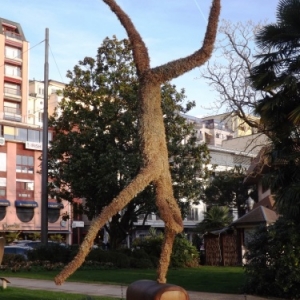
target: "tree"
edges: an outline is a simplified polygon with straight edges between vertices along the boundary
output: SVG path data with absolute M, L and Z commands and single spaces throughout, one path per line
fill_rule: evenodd
M 260 63 L 251 70 L 251 79 L 254 88 L 262 92 L 262 97 L 258 102 L 256 106 L 256 112 L 261 118 L 261 125 L 272 141 L 272 145 L 265 150 L 265 157 L 268 164 L 272 166 L 271 171 L 264 175 L 264 181 L 271 189 L 275 196 L 276 205 L 280 213 L 282 213 L 286 216 L 299 220 L 300 212 L 300 178 L 299 159 L 300 133 L 299 129 L 300 111 L 300 83 L 299 79 L 300 67 L 300 21 L 299 17 L 300 9 L 300 0 L 281 0 L 278 5 L 277 12 L 277 22 L 263 27 L 257 36 L 256 41 L 263 54 L 259 55 Z
M 248 252 L 246 252 L 246 258 L 248 262 L 245 266 L 246 278 L 246 288 L 245 292 L 253 294 L 264 295 L 270 297 L 274 296 L 283 299 L 299 299 L 300 295 L 300 270 L 299 266 L 300 246 L 299 224 L 291 220 L 281 217 L 274 224 L 267 227 L 263 226 L 258 227 L 253 237 L 248 246 Z
M 259 128 L 259 124 L 257 119 L 249 116 L 253 115 L 257 100 L 260 96 L 260 92 L 253 88 L 249 80 L 251 69 L 255 66 L 258 59 L 255 57 L 261 52 L 255 46 L 254 41 L 255 35 L 262 26 L 262 22 L 256 24 L 251 21 L 233 23 L 223 19 L 218 31 L 220 37 L 217 42 L 214 53 L 215 59 L 212 63 L 209 61 L 206 68 L 202 69 L 201 73 L 201 77 L 207 80 L 208 84 L 217 92 L 217 99 L 215 102 L 215 109 L 225 108 L 230 113 L 239 117 L 251 127 L 255 129 Z
M 204 217 L 203 221 L 198 224 L 196 230 L 202 233 L 204 233 L 208 231 L 211 231 L 221 229 L 227 226 L 232 223 L 233 219 L 233 218 L 229 211 L 229 208 L 225 206 L 212 206 L 208 211 L 204 213 Z
M 71 201 L 75 198 L 85 198 L 84 212 L 91 219 L 96 217 L 111 201 L 136 175 L 140 169 L 141 159 L 137 121 L 138 83 L 135 73 L 131 47 L 127 39 L 120 41 L 115 37 L 111 39 L 106 38 L 98 51 L 97 59 L 86 58 L 74 67 L 73 72 L 68 72 L 69 83 L 64 90 L 64 98 L 57 108 L 56 113 L 50 120 L 49 124 L 54 130 L 54 136 L 49 153 L 49 174 L 52 179 L 52 183 L 56 188 L 53 193 L 59 189 L 58 197 Z M 184 215 L 187 211 L 191 201 L 198 201 L 203 191 L 203 185 L 199 178 L 201 172 L 202 178 L 206 176 L 205 166 L 209 161 L 209 154 L 206 145 L 196 145 L 196 139 L 192 125 L 187 123 L 181 115 L 187 113 L 195 104 L 189 101 L 183 106 L 185 99 L 184 90 L 177 92 L 174 85 L 167 83 L 161 87 L 162 103 L 170 161 L 170 166 L 174 187 L 174 195 Z M 110 235 L 110 244 L 112 248 L 118 248 L 121 243 L 134 228 L 133 224 L 140 214 L 147 214 L 158 211 L 154 205 L 155 189 L 151 183 L 146 189 L 135 197 L 133 201 L 128 204 L 121 214 L 113 215 L 106 229 Z M 182 140 L 187 140 L 183 145 Z
M 113 200 L 109 205 L 105 207 L 92 224 L 74 260 L 67 265 L 55 279 L 56 284 L 60 284 L 78 268 L 83 262 L 90 249 L 99 229 L 104 226 L 108 219 L 124 208 L 136 195 L 142 191 L 153 181 L 156 192 L 155 203 L 159 211 L 160 216 L 165 224 L 165 232 L 157 274 L 159 283 L 165 283 L 175 236 L 183 230 L 183 224 L 180 209 L 174 197 L 169 164 L 168 152 L 165 133 L 164 118 L 161 106 L 161 85 L 166 82 L 183 74 L 204 63 L 209 59 L 212 52 L 215 39 L 220 11 L 220 0 L 213 0 L 206 32 L 202 47 L 191 55 L 168 63 L 155 68 L 150 68 L 150 60 L 148 51 L 141 37 L 130 19 L 114 0 L 103 0 L 116 15 L 127 32 L 133 51 L 133 55 L 139 82 L 139 135 L 141 139 L 141 148 L 143 163 L 137 175 Z
M 245 170 L 244 170 L 239 166 L 235 166 L 235 168 L 226 171 L 218 172 L 212 179 L 208 185 L 205 189 L 205 198 L 204 202 L 209 206 L 214 205 L 225 206 L 232 210 L 236 209 L 238 213 L 238 218 L 245 214 L 245 202 L 249 195 L 249 190 L 251 190 L 251 197 L 255 199 L 256 186 L 247 186 L 243 184 L 246 174 Z

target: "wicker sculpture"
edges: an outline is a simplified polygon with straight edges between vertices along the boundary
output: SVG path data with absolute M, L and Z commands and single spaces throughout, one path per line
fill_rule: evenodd
M 156 204 L 159 210 L 160 216 L 165 224 L 165 230 L 164 239 L 158 269 L 158 274 L 157 281 L 160 283 L 165 283 L 174 239 L 176 235 L 183 230 L 183 224 L 180 210 L 174 197 L 170 172 L 168 155 L 161 103 L 161 99 L 160 88 L 163 83 L 179 76 L 205 63 L 211 55 L 216 36 L 219 15 L 220 13 L 220 0 L 213 0 L 208 23 L 202 47 L 197 51 L 189 56 L 176 60 L 155 68 L 150 68 L 150 61 L 147 49 L 139 33 L 138 33 L 131 20 L 118 5 L 114 0 L 103 0 L 116 15 L 127 32 L 131 44 L 133 49 L 133 54 L 139 80 L 139 103 L 140 107 L 139 124 L 139 132 L 142 142 L 143 166 L 140 172 L 132 181 L 108 206 L 103 209 L 101 213 L 93 222 L 76 256 L 55 278 L 55 284 L 60 285 L 73 273 L 80 267 L 91 248 L 98 232 L 112 216 L 120 211 L 140 192 L 152 182 L 156 189 Z

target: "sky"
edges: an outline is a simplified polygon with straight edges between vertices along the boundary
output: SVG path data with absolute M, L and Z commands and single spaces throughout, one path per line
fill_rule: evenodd
M 127 37 L 126 33 L 116 17 L 102 0 L 0 0 L 1 6 L 0 17 L 19 23 L 23 30 L 26 39 L 30 44 L 29 79 L 44 80 L 45 42 L 45 29 L 49 28 L 49 79 L 68 83 L 66 76 L 67 70 L 72 70 L 75 65 L 86 56 L 95 57 L 99 46 L 106 37 L 111 38 L 114 34 L 119 40 Z M 152 67 L 186 56 L 194 52 L 201 46 L 205 32 L 211 0 L 115 0 L 130 17 L 143 39 L 148 49 Z M 264 21 L 268 23 L 275 22 L 278 0 L 221 0 L 222 8 L 220 19 L 228 20 L 234 23 L 251 20 L 255 22 Z M 213 114 L 209 108 L 215 102 L 216 94 L 204 79 L 199 78 L 199 67 L 172 81 L 176 86 L 178 90 L 185 89 L 186 99 L 196 101 L 196 106 L 188 114 L 199 117 Z M 211 61 L 215 60 L 213 55 Z

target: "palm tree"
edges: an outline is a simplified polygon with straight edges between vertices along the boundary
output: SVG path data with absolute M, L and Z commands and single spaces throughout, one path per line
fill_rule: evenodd
M 197 231 L 204 233 L 208 231 L 211 231 L 221 229 L 229 225 L 233 221 L 233 217 L 230 213 L 228 207 L 222 206 L 212 206 L 208 211 L 204 213 L 204 220 L 197 225 Z
M 276 205 L 280 212 L 289 217 L 299 219 L 300 213 L 300 168 L 299 164 L 300 154 L 300 132 L 299 128 L 300 120 L 300 20 L 300 0 L 281 0 L 278 5 L 277 12 L 277 22 L 263 27 L 256 37 L 257 46 L 261 48 L 263 54 L 259 56 L 261 59 L 259 65 L 252 69 L 251 81 L 254 87 L 258 90 L 262 92 L 262 99 L 258 101 L 256 108 L 256 112 L 261 118 L 261 129 L 270 137 L 272 144 L 267 154 L 269 163 L 273 166 L 269 174 L 264 175 L 265 183 L 269 185 L 275 195 Z

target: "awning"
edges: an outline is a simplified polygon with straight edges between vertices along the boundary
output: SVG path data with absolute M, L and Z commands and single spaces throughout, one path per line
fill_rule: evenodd
M 15 202 L 15 206 L 17 207 L 32 208 L 38 207 L 38 203 L 36 201 L 22 200 L 16 200 Z
M 61 203 L 55 202 L 48 202 L 48 208 L 53 209 L 63 209 L 64 207 L 65 206 Z
M 0 206 L 10 206 L 10 201 L 4 199 L 0 199 Z

